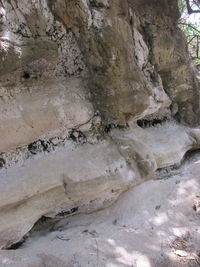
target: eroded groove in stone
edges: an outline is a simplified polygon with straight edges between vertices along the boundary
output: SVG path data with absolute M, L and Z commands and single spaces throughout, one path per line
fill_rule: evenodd
M 159 118 L 151 119 L 147 120 L 149 119 L 145 119 L 137 120 L 137 125 L 143 128 L 152 127 L 157 126 L 155 125 L 160 125 L 166 122 L 169 119 L 166 117 L 162 117 L 164 118 Z

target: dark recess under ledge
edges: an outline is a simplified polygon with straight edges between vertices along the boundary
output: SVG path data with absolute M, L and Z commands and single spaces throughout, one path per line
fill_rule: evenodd
M 165 117 L 161 118 L 147 119 L 143 119 L 137 120 L 137 125 L 142 128 L 146 128 L 153 127 L 158 125 L 162 125 L 164 123 L 168 120 L 169 120 L 168 117 Z

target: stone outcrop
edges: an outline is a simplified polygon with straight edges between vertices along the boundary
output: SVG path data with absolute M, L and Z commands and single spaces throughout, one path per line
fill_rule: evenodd
M 200 233 L 199 217 L 200 213 L 200 195 L 196 193 L 199 191 L 200 183 L 199 168 L 200 166 L 199 155 L 194 162 L 181 170 L 179 175 L 171 175 L 169 179 L 156 180 L 146 181 L 136 187 L 129 190 L 120 197 L 117 202 L 110 207 L 101 211 L 86 215 L 78 215 L 65 218 L 60 216 L 59 220 L 53 219 L 46 220 L 44 219 L 35 225 L 34 230 L 26 241 L 17 250 L 2 250 L 0 253 L 0 262 L 2 266 L 29 267 L 41 267 L 46 266 L 50 267 L 89 266 L 115 266 L 119 267 L 130 266 L 152 267 L 157 266 L 162 267 L 166 266 L 175 267 L 189 267 L 187 266 L 199 267 L 200 259 L 199 255 Z
M 149 1 L 139 0 L 35 0 L 0 0 L 0 168 L 0 247 L 6 249 L 24 240 L 35 224 L 42 219 L 59 219 L 76 213 L 87 213 L 107 207 L 113 203 L 122 192 L 149 179 L 162 178 L 165 171 L 175 170 L 186 160 L 191 151 L 198 149 L 200 144 L 200 135 L 199 84 L 189 59 L 185 39 L 177 25 L 179 14 L 176 0 Z

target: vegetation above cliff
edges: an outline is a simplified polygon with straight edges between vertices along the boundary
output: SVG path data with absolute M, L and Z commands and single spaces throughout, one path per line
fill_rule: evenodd
M 179 0 L 179 8 L 181 13 L 181 17 L 179 21 L 179 25 L 180 27 L 183 31 L 186 37 L 188 46 L 189 52 L 193 61 L 198 65 L 200 64 L 200 14 L 200 1 L 198 0 Z

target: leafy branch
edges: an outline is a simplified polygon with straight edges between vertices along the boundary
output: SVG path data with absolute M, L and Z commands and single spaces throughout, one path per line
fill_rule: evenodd
M 194 10 L 191 6 L 190 3 L 190 1 L 189 0 L 185 0 L 186 2 L 187 10 L 189 15 L 193 13 L 200 13 L 200 1 L 198 0 L 194 1 L 196 0 L 193 0 L 193 4 L 194 3 L 196 7 L 197 7 L 199 8 Z
M 181 14 L 181 18 L 178 23 L 179 26 L 184 33 L 186 37 L 188 48 L 191 58 L 196 64 L 200 64 L 200 29 L 198 24 L 194 21 L 190 19 L 190 14 L 195 13 L 200 13 L 200 0 L 179 0 L 179 9 Z
M 197 29 L 197 27 L 189 23 L 179 22 L 178 24 L 186 26 L 194 30 L 200 34 L 200 30 Z

